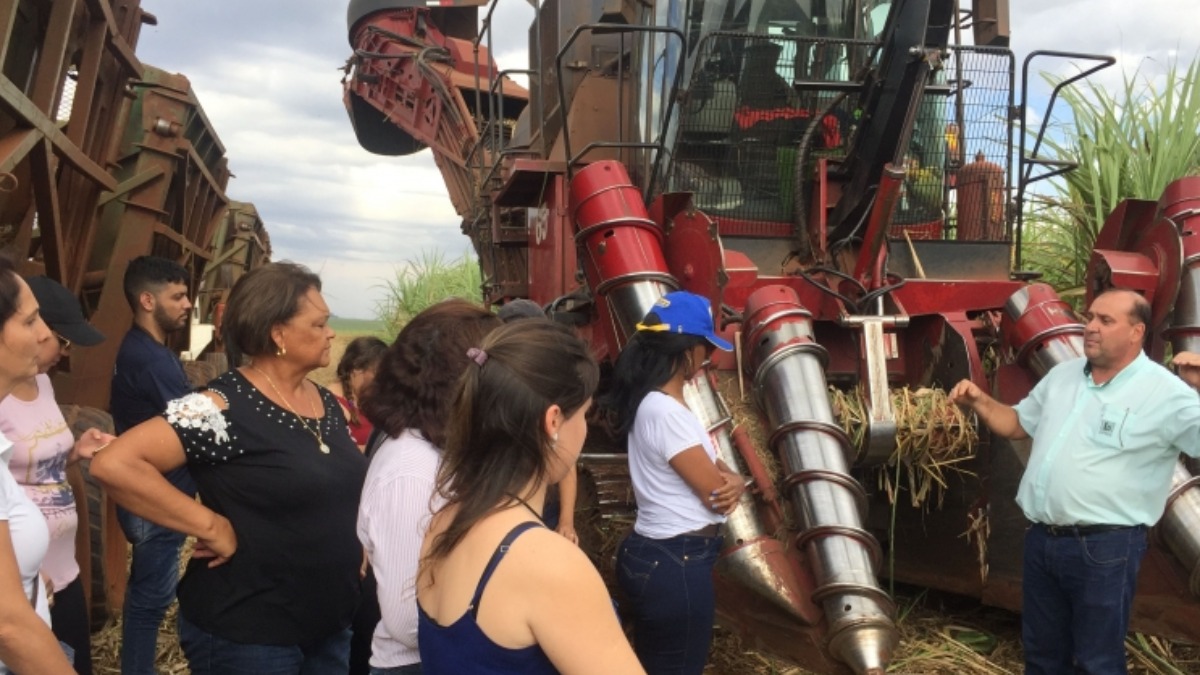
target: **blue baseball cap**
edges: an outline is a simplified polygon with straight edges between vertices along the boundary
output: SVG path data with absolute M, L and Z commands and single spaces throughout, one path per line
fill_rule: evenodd
M 725 351 L 730 351 L 734 348 L 729 342 L 719 337 L 715 333 L 711 307 L 708 299 L 686 291 L 676 291 L 667 294 L 654 303 L 643 322 L 636 325 L 637 331 L 666 332 L 696 336 L 704 338 L 714 346 Z M 658 317 L 659 323 L 649 324 L 645 323 L 651 315 Z

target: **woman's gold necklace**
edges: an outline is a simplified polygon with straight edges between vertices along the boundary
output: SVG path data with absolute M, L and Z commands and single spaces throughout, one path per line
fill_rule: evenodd
M 289 411 L 299 419 L 304 427 L 317 441 L 321 452 L 325 454 L 330 454 L 330 447 L 325 443 L 319 429 L 319 419 L 316 419 L 316 411 L 309 400 L 309 406 L 316 424 L 316 429 L 311 428 L 306 419 L 299 414 L 293 407 L 287 399 L 277 387 L 269 375 L 251 364 L 250 368 L 264 377 L 267 381 L 271 388 L 282 401 Z

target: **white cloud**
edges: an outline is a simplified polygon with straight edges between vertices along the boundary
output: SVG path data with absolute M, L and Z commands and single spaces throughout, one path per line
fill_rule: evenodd
M 429 151 L 406 157 L 377 157 L 359 148 L 341 101 L 340 69 L 350 53 L 345 26 L 346 0 L 278 0 L 183 2 L 176 0 L 143 0 L 143 9 L 158 15 L 158 26 L 143 26 L 138 54 L 147 63 L 188 76 L 227 151 L 230 168 L 236 176 L 227 190 L 231 198 L 255 203 L 270 232 L 277 257 L 306 263 L 323 274 L 331 308 L 342 316 L 369 316 L 382 293 L 379 284 L 401 263 L 435 247 L 454 257 L 469 248 Z M 1174 57 L 1186 63 L 1197 57 L 1200 41 L 1193 30 L 1196 0 L 1158 0 L 1138 3 L 1125 0 L 1011 0 L 1012 43 L 1019 60 L 1033 48 L 1118 55 L 1123 70 L 1111 69 L 1096 81 L 1118 87 L 1123 73 L 1157 74 Z M 532 10 L 526 1 L 502 0 L 493 19 L 496 58 L 501 68 L 524 68 Z M 1055 72 L 1070 72 L 1061 63 Z

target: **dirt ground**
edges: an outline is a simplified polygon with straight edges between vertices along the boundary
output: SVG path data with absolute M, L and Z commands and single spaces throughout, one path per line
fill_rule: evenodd
M 1022 672 L 1018 616 L 1002 610 L 984 607 L 964 598 L 931 596 L 917 592 L 913 597 L 898 597 L 902 615 L 899 621 L 900 643 L 888 672 L 912 675 L 1016 675 Z M 809 671 L 745 648 L 735 635 L 718 627 L 705 675 L 815 675 Z M 1154 674 L 1175 675 L 1200 673 L 1200 653 L 1196 648 L 1170 644 L 1149 638 L 1131 636 L 1128 642 L 1130 673 L 1137 675 Z M 119 648 L 120 624 L 118 619 L 93 636 L 94 667 L 97 675 L 119 675 Z M 176 640 L 173 606 L 159 636 L 158 673 L 182 675 L 190 672 Z M 1149 651 L 1137 644 L 1140 639 L 1149 647 Z

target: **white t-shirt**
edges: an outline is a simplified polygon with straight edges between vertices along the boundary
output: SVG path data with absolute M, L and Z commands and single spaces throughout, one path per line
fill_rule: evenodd
M 724 516 L 713 512 L 693 491 L 669 463 L 674 456 L 685 450 L 700 445 L 715 464 L 716 452 L 708 433 L 693 412 L 671 396 L 652 390 L 639 405 L 628 439 L 628 455 L 631 477 L 638 508 L 634 529 L 640 535 L 654 539 L 665 539 L 725 521 Z
M 420 662 L 417 639 L 418 617 L 415 583 L 418 569 L 420 548 L 434 509 L 440 508 L 445 501 L 435 495 L 436 476 L 440 460 L 440 452 L 415 430 L 407 429 L 399 436 L 383 442 L 373 457 L 364 484 L 358 515 L 357 534 L 366 551 L 376 578 L 381 617 L 373 635 L 370 665 L 379 668 L 391 668 Z
M 36 613 L 49 625 L 50 619 L 46 594 L 38 579 L 41 564 L 49 545 L 49 530 L 45 519 L 38 507 L 29 499 L 8 470 L 8 463 L 12 450 L 12 443 L 0 433 L 0 520 L 7 521 L 12 546 L 15 553 L 25 595 L 25 603 L 35 591 L 35 581 L 37 581 L 36 604 Z M 0 661 L 0 675 L 6 675 L 10 670 Z

